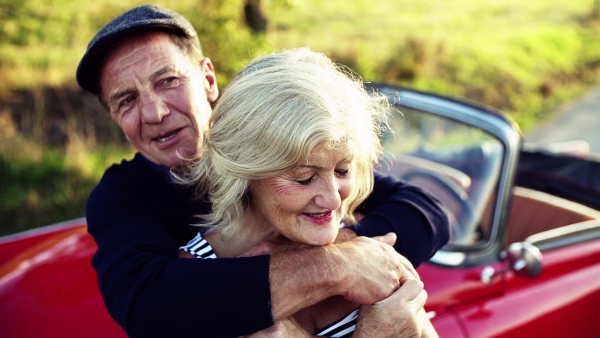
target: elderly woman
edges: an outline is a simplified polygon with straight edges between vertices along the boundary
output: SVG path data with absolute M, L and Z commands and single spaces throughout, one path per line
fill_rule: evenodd
M 293 243 L 314 246 L 325 246 L 335 241 L 341 226 L 355 222 L 355 211 L 371 192 L 373 184 L 373 168 L 382 150 L 379 138 L 386 125 L 385 120 L 389 108 L 385 97 L 368 95 L 359 80 L 351 77 L 324 55 L 305 49 L 299 49 L 269 55 L 253 62 L 234 78 L 213 111 L 202 152 L 183 181 L 188 184 L 196 184 L 201 192 L 207 191 L 213 207 L 212 213 L 202 216 L 198 224 L 206 229 L 181 250 L 188 256 L 203 258 L 240 256 L 262 243 L 269 243 L 274 247 Z M 276 325 L 276 330 L 282 330 L 286 336 L 301 334 L 339 337 L 353 335 L 360 306 L 339 297 L 333 297 L 299 312 Z M 375 313 L 366 308 L 365 313 Z

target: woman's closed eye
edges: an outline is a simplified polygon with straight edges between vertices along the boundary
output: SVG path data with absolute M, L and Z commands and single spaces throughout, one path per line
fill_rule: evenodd
M 315 174 L 307 179 L 301 180 L 295 180 L 301 185 L 308 185 L 312 182 L 313 182 L 316 177 Z
M 335 170 L 335 173 L 340 177 L 345 177 L 349 174 L 350 170 L 351 169 L 338 169 L 340 170 Z

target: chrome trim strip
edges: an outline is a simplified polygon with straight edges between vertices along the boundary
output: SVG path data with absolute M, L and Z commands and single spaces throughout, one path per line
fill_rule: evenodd
M 600 220 L 596 219 L 568 225 L 534 234 L 526 238 L 525 241 L 537 246 L 542 251 L 546 251 L 582 242 L 596 239 L 600 239 Z
M 32 236 L 39 235 L 61 230 L 78 226 L 86 224 L 86 218 L 84 217 L 75 219 L 69 220 L 62 222 L 36 228 L 0 237 L 0 244 L 9 242 Z
M 451 251 L 439 250 L 434 255 L 429 262 L 436 264 L 447 266 L 459 266 L 465 262 L 466 258 L 466 254 L 462 252 L 455 252 Z

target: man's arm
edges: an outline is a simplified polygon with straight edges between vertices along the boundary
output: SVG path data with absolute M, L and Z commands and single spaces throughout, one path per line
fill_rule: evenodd
M 272 255 L 270 276 L 271 284 L 272 313 L 275 321 L 288 317 L 298 311 L 334 295 L 342 295 L 348 300 L 362 304 L 372 304 L 389 296 L 406 280 L 420 278 L 409 261 L 393 250 L 392 246 L 397 236 L 391 233 L 385 236 L 376 238 L 359 237 L 347 242 L 316 248 L 286 251 Z
M 449 233 L 447 214 L 439 201 L 423 190 L 419 188 L 389 176 L 376 175 L 374 191 L 359 211 L 366 214 L 359 224 L 348 229 L 341 229 L 336 242 L 341 243 L 354 240 L 358 235 L 374 237 L 393 232 L 402 237 L 397 240 L 394 249 L 411 259 L 413 264 L 425 261 L 447 242 Z M 352 253 L 342 255 L 349 259 L 342 263 L 323 262 L 325 257 L 315 252 L 289 252 L 273 255 L 271 261 L 271 285 L 273 317 L 277 320 L 286 317 L 300 309 L 307 307 L 331 295 L 343 295 L 344 291 L 330 289 L 332 285 L 339 287 L 340 272 L 353 271 L 352 264 L 357 265 L 355 276 L 373 275 L 380 285 L 368 280 L 356 280 L 354 289 L 364 291 L 372 287 L 370 295 L 358 295 L 352 294 L 348 297 L 364 304 L 371 304 L 389 295 L 389 275 L 382 275 L 391 271 L 390 269 L 371 273 L 369 269 L 375 266 L 384 266 L 385 263 L 372 263 L 367 266 L 360 265 L 378 258 L 367 258 L 369 253 L 375 253 L 377 248 L 372 248 L 364 251 L 364 258 L 352 259 Z M 403 265 L 396 273 L 403 276 L 415 270 L 407 259 L 394 257 L 388 252 L 388 257 L 401 260 Z M 268 245 L 257 249 L 254 254 L 270 252 Z M 338 278 L 338 282 L 332 282 L 333 278 Z M 307 270 L 306 266 L 311 267 L 315 270 Z M 353 245 L 361 241 L 352 241 Z M 348 269 L 337 268 L 348 266 Z
M 109 312 L 131 337 L 166 336 L 239 336 L 264 329 L 273 324 L 273 317 L 280 318 L 332 295 L 339 294 L 358 301 L 372 303 L 391 294 L 408 270 L 402 264 L 409 264 L 388 246 L 366 237 L 326 250 L 315 248 L 299 252 L 230 259 L 178 259 L 178 247 L 192 238 L 197 230 L 185 227 L 186 217 L 171 217 L 185 213 L 189 197 L 140 167 L 133 167 L 135 175 L 127 175 L 112 169 L 90 196 L 87 209 L 88 229 L 99 247 L 92 263 L 97 272 L 101 292 Z
M 99 246 L 92 263 L 97 272 L 100 290 L 109 312 L 131 337 L 172 336 L 182 337 L 203 335 L 210 336 L 238 336 L 260 330 L 273 324 L 271 313 L 269 277 L 269 256 L 250 257 L 237 259 L 204 260 L 178 258 L 178 247 L 193 237 L 197 229 L 186 227 L 190 213 L 186 206 L 190 203 L 189 196 L 176 189 L 137 161 L 129 166 L 112 168 L 88 199 L 87 212 L 88 230 Z
M 449 220 L 445 209 L 440 201 L 424 190 L 420 188 L 390 176 L 379 174 L 375 174 L 375 180 L 374 191 L 357 211 L 366 216 L 358 224 L 349 228 L 355 231 L 358 236 L 365 236 L 369 237 L 380 236 L 393 231 L 398 237 L 394 247 L 399 253 L 408 258 L 415 267 L 426 261 L 449 240 Z
M 176 259 L 167 247 L 178 248 L 160 228 L 154 226 L 151 217 L 135 214 L 136 219 L 124 219 L 116 212 L 113 221 L 121 226 L 97 228 L 90 223 L 90 231 L 98 241 L 99 250 L 94 260 L 94 266 L 98 272 L 101 290 L 110 313 L 131 337 L 160 336 L 186 336 L 201 333 L 208 336 L 237 336 L 261 330 L 272 325 L 275 320 L 283 318 L 333 295 L 343 295 L 351 299 L 368 305 L 389 296 L 399 285 L 401 280 L 415 277 L 406 275 L 410 263 L 392 249 L 393 235 L 389 245 L 364 237 L 349 242 L 322 248 L 313 248 L 296 251 L 289 251 L 274 255 L 229 259 Z

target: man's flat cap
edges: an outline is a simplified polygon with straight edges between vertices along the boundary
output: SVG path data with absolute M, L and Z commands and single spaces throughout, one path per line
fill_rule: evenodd
M 181 15 L 168 9 L 153 5 L 144 5 L 131 9 L 112 20 L 98 32 L 88 45 L 87 49 L 78 66 L 76 73 L 76 78 L 81 88 L 95 94 L 99 94 L 98 81 L 99 69 L 102 58 L 111 44 L 123 38 L 132 33 L 154 28 L 171 30 L 190 39 L 200 47 L 199 39 L 194 28 L 188 20 Z

